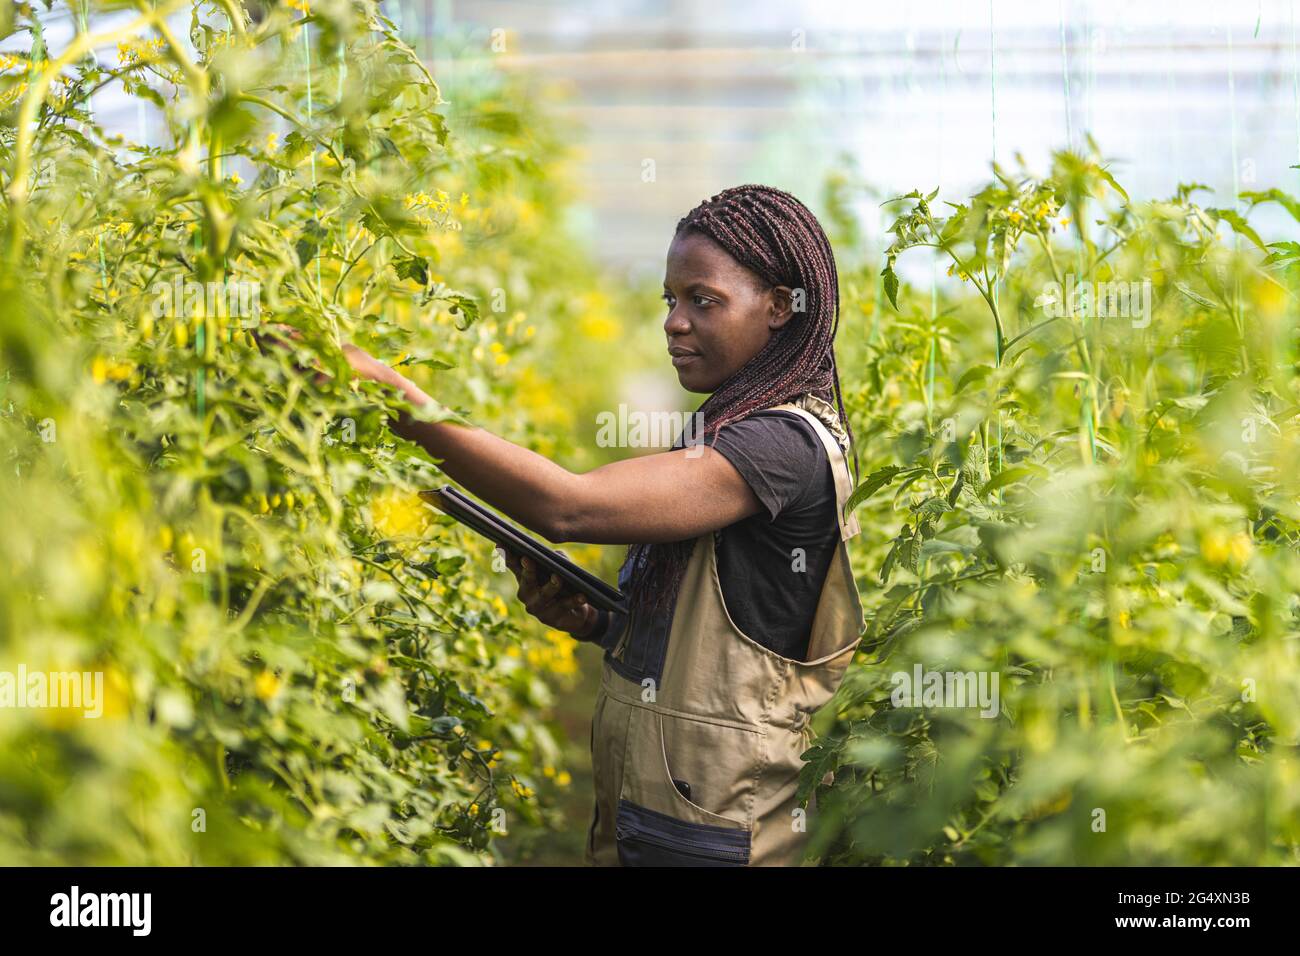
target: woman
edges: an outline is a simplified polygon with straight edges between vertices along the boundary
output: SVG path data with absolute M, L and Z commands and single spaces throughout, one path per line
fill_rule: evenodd
M 802 753 L 811 744 L 810 717 L 835 692 L 861 635 L 863 620 L 844 542 L 859 531 L 844 506 L 854 483 L 845 458 L 851 442 L 833 350 L 839 305 L 837 271 L 829 243 L 815 216 L 794 197 L 771 187 L 750 185 L 724 190 L 681 219 L 668 251 L 664 292 L 668 351 L 683 388 L 710 395 L 697 412 L 704 422 L 691 446 L 616 462 L 579 475 L 481 429 L 402 418 L 395 429 L 441 459 L 444 472 L 482 499 L 551 541 L 631 545 L 618 582 L 630 598 L 630 613 L 612 615 L 563 590 L 559 580 L 539 581 L 531 562 L 508 557 L 524 605 L 538 620 L 605 649 L 603 681 L 596 705 L 591 741 L 596 797 L 587 846 L 587 861 L 602 865 L 762 865 L 799 863 L 806 838 L 806 816 L 795 800 Z M 416 406 L 430 400 L 416 385 L 351 345 L 347 358 L 359 373 L 396 387 Z

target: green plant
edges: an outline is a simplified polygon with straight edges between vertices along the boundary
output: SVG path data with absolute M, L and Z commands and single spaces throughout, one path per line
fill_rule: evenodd
M 0 545 L 0 669 L 95 671 L 104 675 L 104 717 L 89 721 L 70 709 L 0 710 L 0 861 L 7 863 L 472 863 L 494 859 L 493 836 L 553 823 L 534 792 L 564 784 L 560 742 L 544 718 L 555 688 L 574 679 L 574 641 L 536 627 L 510 604 L 511 579 L 482 543 L 427 507 L 415 493 L 443 482 L 430 458 L 385 430 L 391 396 L 351 382 L 338 347 L 350 338 L 396 361 L 448 407 L 551 454 L 584 460 L 544 412 L 578 421 L 605 384 L 596 374 L 558 400 L 554 383 L 592 365 L 611 300 L 598 301 L 591 268 L 568 248 L 559 220 L 565 194 L 561 135 L 533 110 L 533 92 L 491 76 L 458 93 L 484 123 L 465 141 L 450 127 L 438 84 L 374 3 L 345 0 L 268 4 L 160 2 L 107 22 L 98 15 L 123 4 L 70 5 L 78 32 L 65 51 L 46 51 L 39 14 L 25 5 L 5 28 L 8 50 L 25 34 L 29 52 L 5 54 L 0 75 L 0 168 L 4 173 L 0 423 L 6 455 L 0 487 L 6 530 Z M 535 311 L 590 324 L 592 335 L 546 366 L 520 361 L 556 332 L 529 319 Z M 133 139 L 100 125 L 94 93 L 121 89 L 149 121 Z M 270 349 L 267 323 L 296 330 Z M 242 311 L 211 291 L 245 294 Z M 521 405 L 531 411 L 532 431 L 514 422 Z
M 878 294 L 866 273 L 846 276 L 846 311 L 871 313 L 873 335 L 844 341 L 847 392 L 867 475 L 853 497 L 866 533 L 856 557 L 870 608 L 864 653 L 823 721 L 804 781 L 807 794 L 829 768 L 835 784 L 819 791 L 815 846 L 831 863 L 1254 864 L 1293 861 L 1300 841 L 1298 603 L 1300 516 L 1295 244 L 1264 245 L 1241 211 L 1198 207 L 1190 184 L 1165 201 L 1134 202 L 1115 181 L 1094 151 L 1058 152 L 1048 177 L 1002 171 L 967 203 L 936 211 L 936 193 L 901 196 Z M 918 664 L 927 672 L 997 675 L 1001 714 L 890 699 Z M 913 290 L 901 285 L 894 264 L 921 247 L 934 250 L 960 282 Z M 1273 191 L 1242 196 L 1247 205 L 1276 201 L 1296 215 L 1295 200 Z M 1093 289 L 1091 305 L 1068 290 Z M 886 301 L 896 313 L 874 322 Z

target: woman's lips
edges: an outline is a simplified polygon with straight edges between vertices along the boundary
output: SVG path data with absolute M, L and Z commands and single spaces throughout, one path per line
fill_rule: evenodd
M 680 367 L 700 357 L 699 353 L 691 351 L 678 347 L 673 347 L 668 350 L 670 354 L 672 363 L 676 367 Z

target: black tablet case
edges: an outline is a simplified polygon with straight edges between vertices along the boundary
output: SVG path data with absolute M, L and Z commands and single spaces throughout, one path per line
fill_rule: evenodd
M 493 512 L 451 486 L 447 485 L 429 492 L 422 492 L 421 496 L 461 523 L 516 555 L 528 557 L 541 567 L 558 576 L 575 591 L 585 594 L 591 605 L 611 612 L 628 613 L 626 597 L 618 590 L 567 559 L 538 540 L 524 533 Z

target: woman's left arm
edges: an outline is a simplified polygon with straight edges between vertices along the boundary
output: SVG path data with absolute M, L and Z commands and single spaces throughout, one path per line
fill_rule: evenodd
M 659 543 L 689 539 L 727 526 L 763 510 L 758 498 L 729 461 L 711 448 L 680 449 L 613 462 L 583 474 L 572 473 L 541 455 L 478 428 L 447 422 L 423 422 L 405 414 L 393 425 L 396 433 L 417 443 L 438 460 L 444 473 L 524 526 L 559 544 L 568 541 L 605 544 Z M 431 401 L 430 397 L 402 375 L 354 345 L 343 348 L 348 361 L 361 376 L 392 386 L 417 408 Z

